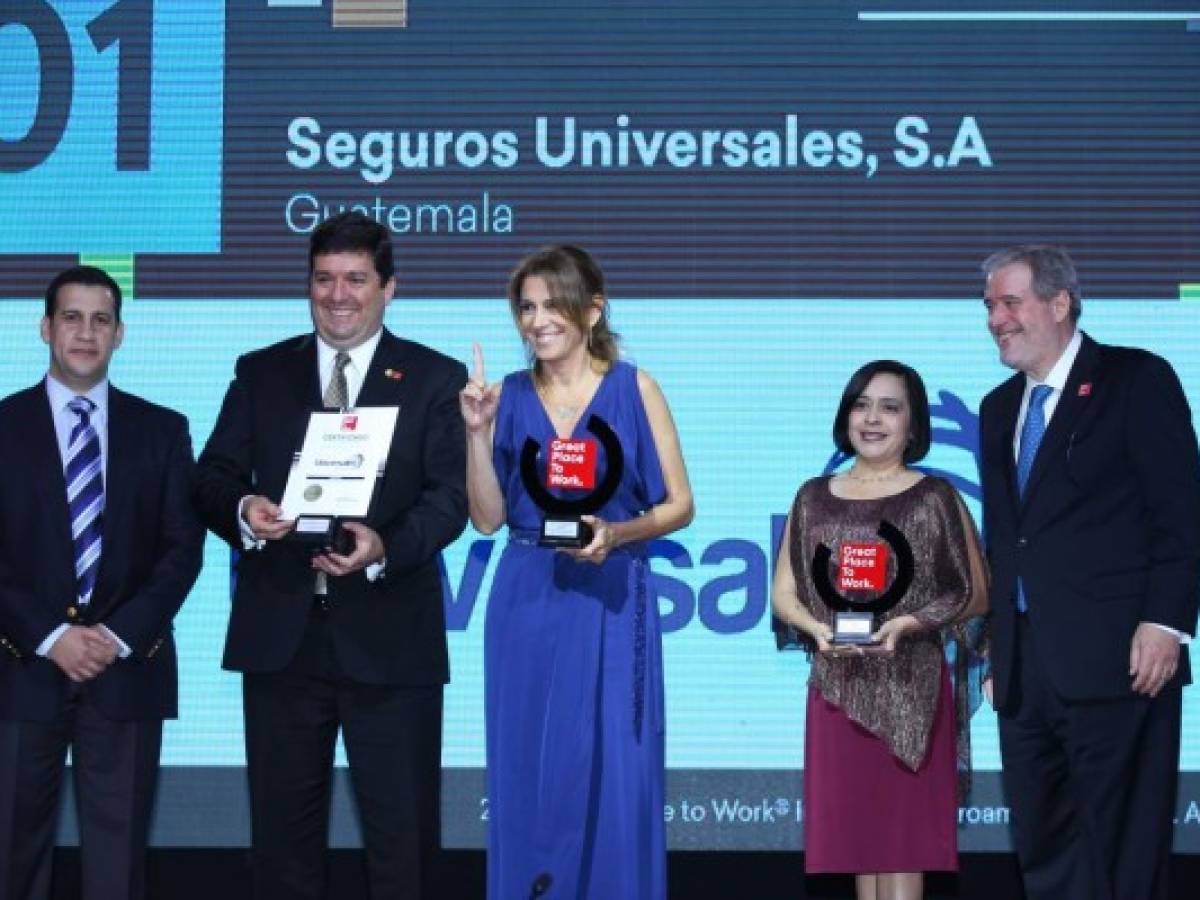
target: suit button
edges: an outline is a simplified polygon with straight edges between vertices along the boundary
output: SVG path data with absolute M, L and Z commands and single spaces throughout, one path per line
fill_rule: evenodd
M 69 606 L 66 611 L 67 619 L 75 619 L 78 615 L 78 609 L 74 606 Z
M 1017 541 L 1017 546 L 1020 548 L 1024 548 L 1027 546 L 1028 542 L 1027 538 L 1023 537 L 1019 537 Z

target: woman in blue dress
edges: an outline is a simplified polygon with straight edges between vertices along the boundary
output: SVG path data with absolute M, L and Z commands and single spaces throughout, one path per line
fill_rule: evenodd
M 658 612 L 648 581 L 647 543 L 691 522 L 692 496 L 673 420 L 663 395 L 651 376 L 618 358 L 617 338 L 609 328 L 603 274 L 590 256 L 578 248 L 556 245 L 533 254 L 520 263 L 509 280 L 508 301 L 533 366 L 488 385 L 481 349 L 476 345 L 474 374 L 460 396 L 467 435 L 469 509 L 473 525 L 486 535 L 508 525 L 508 541 L 493 580 L 485 627 L 488 823 L 488 896 L 494 900 L 524 900 L 529 897 L 658 900 L 666 897 L 666 857 L 663 812 L 664 752 L 663 674 Z M 594 535 L 582 549 L 556 549 L 538 545 L 545 513 L 528 493 L 521 472 L 521 452 L 530 438 L 539 445 L 535 477 L 545 485 L 548 449 L 553 439 L 592 440 L 595 485 L 603 484 L 612 461 L 597 436 L 607 424 L 623 449 L 616 491 L 594 515 L 582 515 Z M 582 494 L 551 489 L 565 499 Z

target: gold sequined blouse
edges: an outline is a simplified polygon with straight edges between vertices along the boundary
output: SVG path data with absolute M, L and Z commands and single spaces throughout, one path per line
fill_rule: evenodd
M 923 763 L 941 688 L 943 657 L 941 630 L 964 612 L 972 593 L 969 552 L 958 500 L 953 487 L 940 477 L 926 476 L 909 488 L 891 496 L 873 499 L 842 499 L 831 493 L 829 476 L 812 479 L 801 487 L 793 504 L 789 551 L 799 599 L 819 621 L 833 625 L 833 612 L 816 591 L 810 571 L 818 544 L 831 548 L 830 581 L 835 584 L 839 545 L 844 541 L 878 542 L 877 529 L 885 518 L 904 534 L 912 548 L 915 564 L 911 587 L 894 608 L 877 616 L 876 623 L 909 613 L 920 621 L 924 629 L 900 639 L 893 657 L 829 657 L 814 653 L 810 682 L 826 699 L 887 744 L 897 758 L 914 771 Z M 896 575 L 896 558 L 893 552 L 888 559 L 888 584 Z

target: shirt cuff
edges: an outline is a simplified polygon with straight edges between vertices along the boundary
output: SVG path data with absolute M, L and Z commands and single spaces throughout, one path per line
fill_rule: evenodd
M 265 546 L 265 541 L 258 539 L 244 517 L 243 511 L 245 503 L 254 495 L 246 495 L 239 501 L 237 513 L 239 529 L 243 545 L 242 549 L 247 551 L 254 550 L 260 550 Z
M 105 625 L 99 623 L 98 627 L 119 646 L 118 655 L 121 659 L 128 658 L 132 652 L 131 648 L 115 633 Z
M 379 580 L 383 577 L 386 567 L 386 557 L 378 562 L 367 565 L 364 569 L 364 575 L 369 582 L 374 582 Z
M 59 637 L 68 630 L 70 624 L 64 623 L 53 630 L 36 649 L 36 654 L 41 657 L 47 657 L 50 650 Z
M 1184 632 L 1182 632 L 1168 626 L 1157 623 L 1150 622 L 1149 624 L 1154 627 L 1166 632 L 1176 637 L 1179 641 L 1181 645 L 1187 645 L 1191 643 L 1191 636 Z

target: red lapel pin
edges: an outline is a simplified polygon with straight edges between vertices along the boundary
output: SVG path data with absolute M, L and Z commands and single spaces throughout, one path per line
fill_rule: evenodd
M 403 378 L 403 372 L 395 369 L 388 368 L 384 370 L 384 376 L 392 380 L 398 381 Z
M 1092 389 L 1092 383 L 1088 382 L 1080 385 L 1078 389 L 1078 397 L 1086 397 L 1090 396 Z

